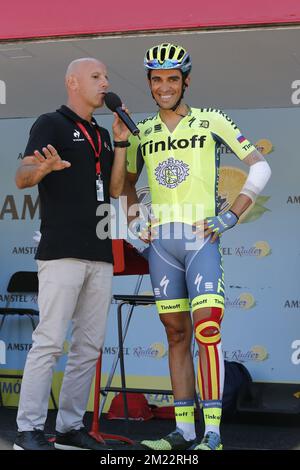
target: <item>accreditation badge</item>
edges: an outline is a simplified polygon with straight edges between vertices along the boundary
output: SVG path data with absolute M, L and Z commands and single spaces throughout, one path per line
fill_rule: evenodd
M 104 191 L 103 182 L 101 174 L 99 175 L 97 175 L 96 182 L 96 189 L 97 201 L 102 202 L 104 201 Z

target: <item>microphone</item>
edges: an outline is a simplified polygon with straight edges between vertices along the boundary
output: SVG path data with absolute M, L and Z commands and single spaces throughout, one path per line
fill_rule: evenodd
M 136 125 L 127 113 L 122 108 L 122 104 L 121 100 L 119 96 L 112 92 L 109 92 L 105 94 L 104 101 L 108 109 L 109 109 L 114 112 L 116 112 L 119 117 L 122 121 L 127 127 L 134 136 L 138 135 L 140 131 Z

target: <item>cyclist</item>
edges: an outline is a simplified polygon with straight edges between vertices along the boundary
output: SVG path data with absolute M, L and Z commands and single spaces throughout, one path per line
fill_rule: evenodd
M 145 243 L 150 243 L 148 256 L 151 280 L 159 314 L 166 331 L 169 348 L 169 366 L 175 406 L 176 430 L 162 439 L 142 441 L 143 447 L 158 450 L 176 450 L 192 448 L 199 450 L 222 450 L 220 427 L 224 378 L 224 362 L 222 353 L 220 328 L 224 310 L 224 275 L 219 244 L 219 235 L 236 225 L 239 219 L 268 181 L 271 171 L 265 159 L 243 135 L 231 119 L 223 111 L 212 108 L 193 109 L 183 101 L 184 92 L 190 84 L 192 63 L 189 53 L 182 46 L 164 43 L 148 49 L 144 61 L 151 93 L 158 106 L 158 113 L 139 123 L 140 139 L 131 136 L 127 154 L 127 181 L 125 187 L 129 207 L 132 206 L 128 217 L 131 227 Z M 229 210 L 219 214 L 217 195 L 221 144 L 225 144 L 241 160 L 250 168 L 245 184 Z M 204 437 L 200 442 L 196 441 L 194 418 L 195 377 L 191 352 L 191 341 L 194 333 L 199 352 L 198 371 L 198 385 L 202 403 L 205 427 Z M 153 220 L 151 229 L 139 207 L 135 186 L 144 163 L 146 166 L 152 201 Z

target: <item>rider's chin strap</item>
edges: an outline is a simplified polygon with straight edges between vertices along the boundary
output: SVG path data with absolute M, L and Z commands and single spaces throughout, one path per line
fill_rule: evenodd
M 181 96 L 180 97 L 178 101 L 177 100 L 176 104 L 170 109 L 175 112 L 179 106 L 183 98 L 186 87 L 187 86 L 183 83 Z

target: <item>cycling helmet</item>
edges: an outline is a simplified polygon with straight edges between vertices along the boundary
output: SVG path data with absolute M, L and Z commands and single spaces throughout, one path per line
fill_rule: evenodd
M 181 46 L 169 43 L 165 43 L 158 45 L 151 48 L 146 52 L 144 60 L 144 65 L 147 71 L 154 69 L 180 69 L 186 77 L 191 71 L 192 65 L 191 58 L 187 51 Z

